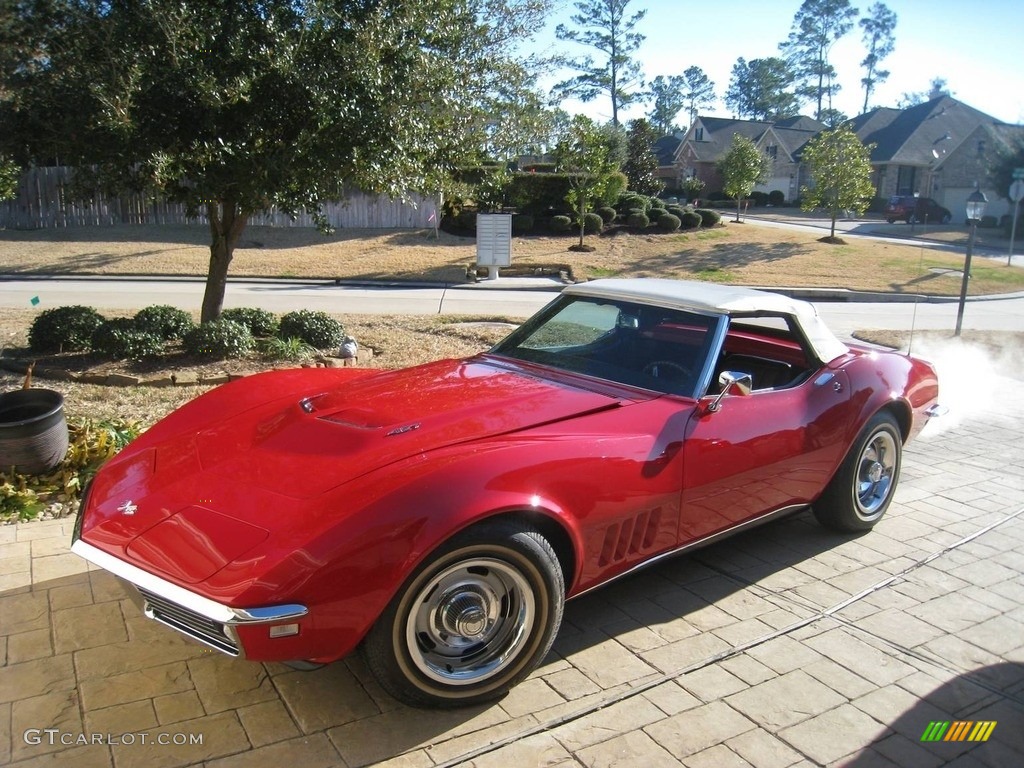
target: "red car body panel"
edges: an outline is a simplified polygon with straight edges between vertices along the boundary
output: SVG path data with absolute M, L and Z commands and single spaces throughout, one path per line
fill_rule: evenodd
M 881 408 L 892 407 L 908 439 L 925 421 L 923 410 L 936 401 L 938 384 L 931 366 L 908 357 L 850 346 L 848 353 L 812 370 L 795 386 L 729 399 L 726 407 L 711 413 L 708 400 L 662 394 L 489 355 L 392 372 L 312 369 L 266 373 L 233 382 L 202 396 L 153 427 L 98 473 L 80 515 L 78 535 L 87 545 L 211 601 L 234 608 L 296 604 L 309 608 L 295 635 L 271 638 L 265 624 L 240 625 L 234 630 L 246 657 L 256 660 L 334 660 L 353 650 L 416 567 L 455 533 L 492 516 L 511 514 L 532 520 L 547 532 L 562 557 L 568 596 L 578 595 L 639 565 L 770 513 L 812 503 L 832 477 L 864 421 Z M 791 341 L 736 330 L 723 340 L 726 353 L 765 354 L 794 365 L 807 364 L 803 348 Z

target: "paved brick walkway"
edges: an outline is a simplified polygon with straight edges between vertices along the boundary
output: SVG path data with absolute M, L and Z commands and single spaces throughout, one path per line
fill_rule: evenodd
M 357 657 L 313 673 L 236 661 L 209 651 L 142 617 L 113 580 L 69 554 L 70 520 L 0 528 L 0 764 L 125 768 L 302 766 L 595 766 L 779 767 L 802 765 L 903 766 L 1023 766 L 1024 754 L 1024 402 L 1020 381 L 1005 380 L 977 401 L 979 411 L 909 447 L 896 503 L 874 532 L 854 538 L 826 533 L 805 513 L 687 557 L 676 559 L 569 604 L 553 655 L 531 678 L 496 705 L 455 712 L 412 711 L 393 702 L 375 686 Z M 930 721 L 996 721 L 988 742 L 921 742 Z M 158 744 L 162 741 L 201 736 L 202 744 Z M 123 743 L 63 744 L 108 736 Z

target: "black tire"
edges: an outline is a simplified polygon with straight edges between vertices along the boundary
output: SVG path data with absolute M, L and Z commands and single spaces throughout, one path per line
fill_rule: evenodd
M 951 214 L 947 212 L 941 216 L 941 224 L 949 224 L 951 221 Z
M 395 698 L 412 706 L 449 708 L 473 705 L 500 698 L 532 672 L 547 655 L 562 620 L 565 593 L 564 578 L 558 558 L 548 541 L 538 531 L 506 521 L 476 526 L 448 541 L 409 577 L 369 633 L 362 646 L 365 660 L 380 685 Z
M 883 411 L 875 414 L 861 431 L 841 465 L 821 496 L 812 507 L 818 521 L 826 527 L 847 532 L 869 531 L 881 519 L 891 502 L 898 483 L 902 454 L 902 437 L 898 426 L 891 413 Z
M 895 219 L 891 218 L 886 219 L 886 220 L 888 224 L 892 224 L 895 223 Z

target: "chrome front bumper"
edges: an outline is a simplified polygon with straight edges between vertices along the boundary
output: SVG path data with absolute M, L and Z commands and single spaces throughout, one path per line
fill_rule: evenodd
M 245 656 L 235 628 L 242 625 L 269 624 L 296 620 L 308 614 L 308 608 L 299 604 L 293 604 L 248 608 L 235 608 L 221 604 L 190 591 L 117 558 L 87 543 L 78 536 L 78 524 L 71 551 L 132 586 L 145 615 L 174 629 L 214 649 L 232 656 Z

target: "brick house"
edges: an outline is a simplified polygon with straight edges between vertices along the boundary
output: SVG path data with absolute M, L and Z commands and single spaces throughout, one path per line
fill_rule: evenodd
M 773 171 L 768 183 L 756 186 L 755 190 L 767 193 L 779 189 L 788 201 L 798 197 L 800 185 L 807 182 L 798 157 L 806 142 L 825 128 L 824 124 L 808 117 L 799 116 L 776 122 L 770 122 L 708 117 L 697 117 L 676 149 L 673 159 L 673 168 L 678 178 L 696 177 L 705 182 L 705 192 L 722 191 L 723 183 L 716 165 L 729 149 L 734 134 L 744 135 L 773 160 Z
M 933 198 L 953 212 L 954 221 L 961 219 L 967 196 L 978 182 L 990 201 L 986 213 L 998 217 L 1010 211 L 1010 203 L 987 185 L 988 168 L 1003 148 L 1010 148 L 1019 137 L 1024 138 L 1024 126 L 1004 123 L 951 97 L 944 95 L 905 109 L 876 108 L 848 122 L 863 143 L 876 145 L 872 151 L 873 181 L 878 199 L 884 200 L 895 194 L 913 194 Z M 699 116 L 676 147 L 669 166 L 667 146 L 660 147 L 661 176 L 667 183 L 695 176 L 705 182 L 705 192 L 720 191 L 723 184 L 715 165 L 728 150 L 735 132 L 746 136 L 775 161 L 771 180 L 755 189 L 765 192 L 781 189 L 787 201 L 795 200 L 808 180 L 807 171 L 799 159 L 805 144 L 827 126 L 809 117 L 795 117 L 775 123 Z M 667 145 L 675 142 L 671 137 L 664 137 Z
M 878 108 L 852 119 L 851 126 L 865 144 L 875 144 L 871 154 L 876 195 L 883 200 L 893 195 L 916 195 L 933 198 L 952 212 L 954 223 L 964 218 L 966 197 L 978 184 L 990 201 L 985 213 L 998 217 L 1010 211 L 1005 189 L 997 192 L 989 187 L 988 170 L 1002 149 L 1010 147 L 1016 137 L 1024 137 L 1024 126 L 1006 124 L 947 95 L 941 95 L 924 103 L 902 110 Z

